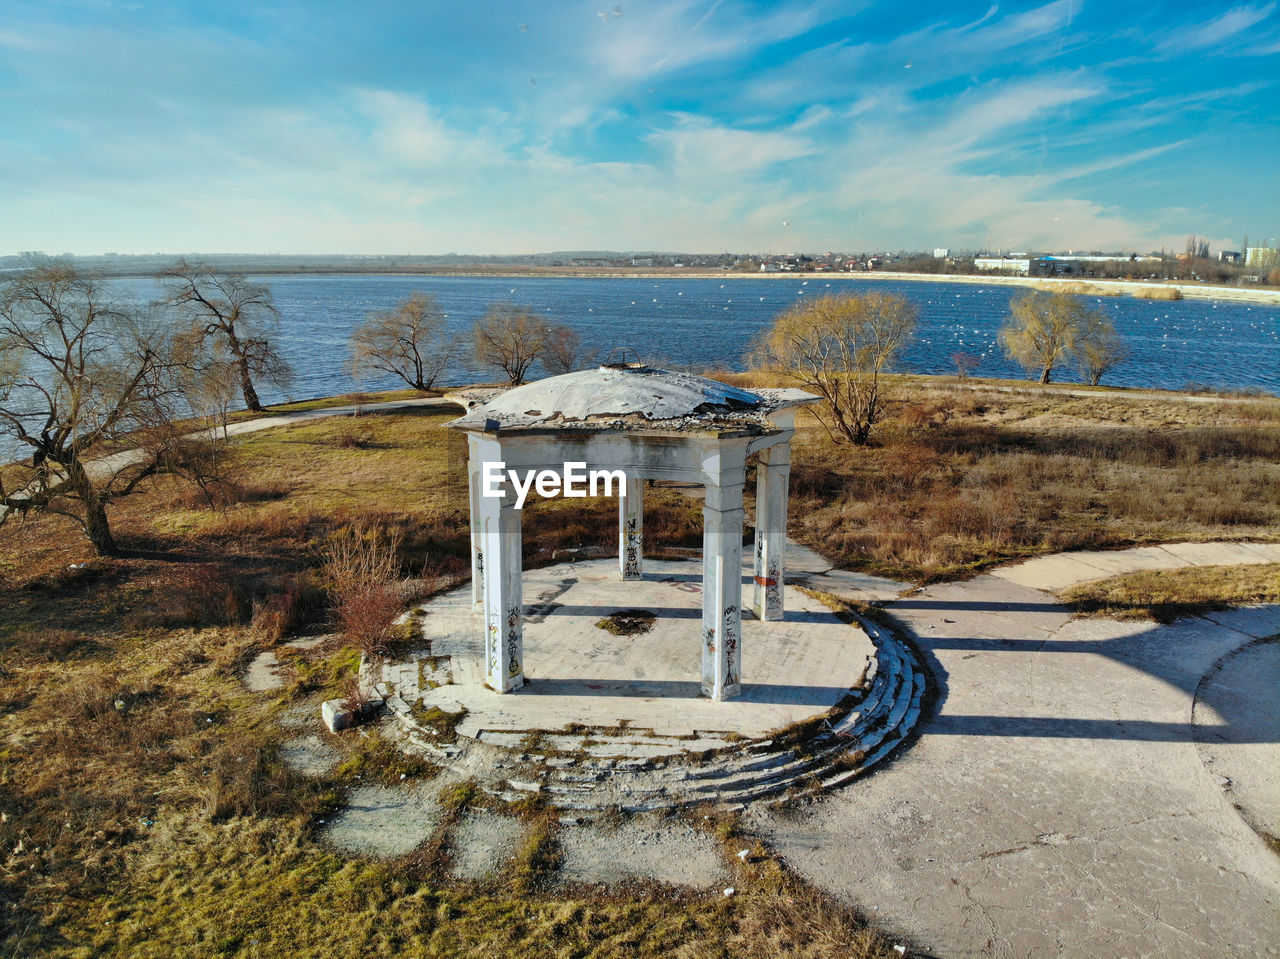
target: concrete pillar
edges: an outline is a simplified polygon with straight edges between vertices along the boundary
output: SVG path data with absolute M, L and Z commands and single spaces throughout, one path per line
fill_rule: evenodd
M 625 580 L 643 580 L 643 480 L 628 475 L 625 484 L 625 495 L 619 498 L 619 563 L 621 578 Z
M 761 451 L 758 459 L 754 560 L 753 612 L 758 620 L 781 620 L 784 616 L 784 579 L 790 457 L 789 444 L 780 444 Z
M 718 702 L 739 695 L 741 683 L 741 637 L 743 494 L 743 471 L 736 471 L 738 475 L 708 477 L 703 515 L 704 523 L 703 551 L 702 694 Z
M 521 511 L 515 509 L 513 496 L 498 497 L 477 496 L 480 518 L 483 564 L 483 604 L 485 675 L 486 684 L 498 692 L 506 692 L 522 687 L 524 680 L 523 666 L 522 541 Z
M 474 454 L 468 458 L 468 476 L 472 589 L 473 608 L 479 609 L 483 607 L 484 575 L 484 557 L 482 535 L 480 497 L 481 463 Z

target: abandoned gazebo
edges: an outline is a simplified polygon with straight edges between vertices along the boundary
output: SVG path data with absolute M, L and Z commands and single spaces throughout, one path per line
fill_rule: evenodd
M 485 483 L 498 467 L 522 476 L 545 469 L 563 475 L 567 463 L 583 464 L 586 471 L 621 471 L 624 475 L 619 502 L 619 572 L 623 580 L 643 579 L 643 481 L 665 480 L 704 485 L 701 688 L 704 695 L 718 701 L 733 698 L 741 689 L 743 496 L 749 456 L 757 455 L 753 612 L 759 620 L 783 618 L 783 587 L 790 452 L 796 410 L 819 397 L 796 389 L 749 391 L 697 376 L 636 365 L 608 365 L 536 381 L 498 394 L 449 424 L 467 434 L 474 604 L 482 609 L 485 682 L 496 692 L 509 692 L 524 685 L 521 509 L 512 482 Z

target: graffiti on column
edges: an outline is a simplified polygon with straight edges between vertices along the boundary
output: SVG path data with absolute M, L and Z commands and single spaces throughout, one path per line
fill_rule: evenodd
M 490 621 L 488 629 L 488 639 L 486 653 L 487 664 L 486 671 L 488 676 L 496 682 L 499 675 L 498 659 L 499 643 L 499 628 L 496 622 Z
M 641 574 L 640 567 L 641 545 L 641 534 L 638 529 L 637 519 L 632 517 L 627 520 L 625 527 L 624 558 L 624 577 L 629 578 L 639 578 Z
M 737 625 L 735 621 L 738 608 L 735 604 L 724 607 L 723 619 L 724 618 L 723 630 L 725 661 L 726 665 L 725 686 L 733 686 L 737 681 L 737 676 L 735 668 L 735 653 L 738 644 Z
M 766 612 L 771 615 L 781 615 L 783 603 L 783 585 L 778 560 L 770 558 L 769 566 L 765 589 Z
M 520 607 L 512 607 L 508 610 L 507 619 L 507 647 L 506 652 L 508 659 L 507 668 L 509 677 L 518 675 L 521 669 L 518 655 L 519 651 L 519 631 L 521 615 Z

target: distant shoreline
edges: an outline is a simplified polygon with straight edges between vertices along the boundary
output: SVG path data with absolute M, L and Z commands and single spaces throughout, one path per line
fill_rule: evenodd
M 385 271 L 326 269 L 306 270 L 254 271 L 253 275 L 270 276 L 298 275 L 303 276 L 340 275 L 585 279 L 678 279 L 765 280 L 773 281 L 822 279 L 853 283 L 891 281 L 1015 286 L 1052 289 L 1055 285 L 1082 284 L 1122 295 L 1135 296 L 1140 290 L 1175 289 L 1186 299 L 1215 300 L 1280 306 L 1280 290 L 1217 286 L 1191 283 L 1170 283 L 1105 279 L 1043 278 L 997 275 L 937 274 L 883 271 L 847 272 L 784 272 L 768 273 L 676 268 L 621 270 L 610 268 L 532 267 L 523 269 L 496 266 L 467 268 L 429 268 L 421 270 L 391 270 Z
M 693 279 L 795 281 L 812 281 L 818 279 L 848 283 L 896 281 L 905 282 L 975 284 L 985 286 L 1011 286 L 1045 289 L 1072 285 L 1097 288 L 1097 295 L 1135 295 L 1144 290 L 1176 289 L 1183 298 L 1280 306 L 1280 289 L 1232 287 L 1193 283 L 1139 281 L 1089 278 L 1048 278 L 996 275 L 913 273 L 892 271 L 834 272 L 749 272 L 668 267 L 627 269 L 608 267 L 519 267 L 493 265 L 469 267 L 442 267 L 370 269 L 335 266 L 244 270 L 248 275 L 263 277 L 309 276 L 436 277 L 525 279 L 534 278 L 567 279 Z M 110 278 L 155 278 L 155 273 L 144 271 L 105 274 Z M 1081 295 L 1090 295 L 1094 291 L 1087 289 Z

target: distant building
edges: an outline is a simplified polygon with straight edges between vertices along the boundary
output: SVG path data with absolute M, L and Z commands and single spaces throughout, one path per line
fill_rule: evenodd
M 1005 272 L 1026 276 L 1031 274 L 1031 259 L 1027 257 L 996 256 L 976 257 L 974 263 L 976 269 L 981 270 Z
M 632 258 L 631 263 L 632 267 L 653 267 L 654 261 L 652 257 L 638 257 L 636 258 Z
M 1236 251 L 1220 250 L 1218 256 L 1218 261 L 1228 263 L 1238 263 L 1241 258 L 1240 252 Z
M 1245 263 L 1248 265 L 1255 265 L 1260 266 L 1266 264 L 1271 264 L 1280 259 L 1280 249 L 1272 247 L 1252 247 L 1246 249 L 1245 256 Z
M 760 272 L 771 273 L 779 272 L 780 268 L 778 264 L 773 262 L 765 262 L 760 265 Z
M 949 248 L 935 248 L 933 252 L 933 257 L 939 259 L 945 259 L 949 257 Z

